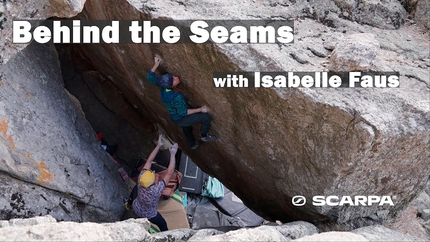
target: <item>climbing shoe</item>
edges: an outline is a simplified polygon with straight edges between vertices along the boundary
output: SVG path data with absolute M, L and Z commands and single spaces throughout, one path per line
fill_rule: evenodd
M 214 135 L 207 134 L 205 137 L 201 136 L 200 139 L 201 141 L 206 142 L 213 142 L 217 140 L 217 137 Z
M 132 205 L 130 203 L 126 202 L 125 204 L 124 202 L 124 205 L 127 211 L 128 209 L 128 211 L 132 210 Z
M 123 198 L 125 208 L 127 209 L 125 210 L 132 210 L 132 200 L 130 198 L 126 199 L 128 198 Z
M 196 141 L 195 145 L 194 145 L 190 147 L 192 151 L 193 150 L 194 150 L 198 148 L 199 145 Z

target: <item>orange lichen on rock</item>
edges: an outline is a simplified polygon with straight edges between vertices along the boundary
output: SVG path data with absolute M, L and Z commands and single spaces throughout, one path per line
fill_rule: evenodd
M 10 148 L 12 150 L 16 149 L 15 148 L 15 144 L 11 136 L 9 136 L 8 135 L 7 140 L 11 143 Z
M 31 154 L 30 153 L 26 153 L 26 157 L 29 158 L 31 157 Z
M 38 163 L 36 161 L 35 165 L 39 167 L 39 176 L 36 181 L 39 182 L 44 182 L 52 180 L 55 176 L 56 178 L 56 174 L 53 174 L 49 173 L 48 169 L 45 167 L 45 163 L 42 161 Z
M 5 139 L 7 135 L 8 123 L 5 119 L 2 119 L 0 122 L 0 131 L 2 134 L 4 138 L 5 136 Z
M 10 148 L 12 150 L 16 149 L 15 148 L 15 144 L 12 137 L 7 135 L 8 126 L 8 122 L 4 119 L 3 118 L 0 122 L 0 133 L 2 133 L 2 136 L 6 139 L 11 143 Z

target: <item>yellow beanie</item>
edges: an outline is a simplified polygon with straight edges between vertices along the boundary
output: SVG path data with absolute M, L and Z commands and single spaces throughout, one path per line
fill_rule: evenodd
M 149 187 L 150 186 L 154 183 L 155 179 L 155 177 L 154 172 L 150 170 L 147 170 L 141 175 L 140 180 L 140 184 L 145 188 Z

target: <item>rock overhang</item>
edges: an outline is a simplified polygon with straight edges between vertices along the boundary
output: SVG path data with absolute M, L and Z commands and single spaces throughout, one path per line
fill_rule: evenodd
M 292 207 L 289 203 L 293 195 L 302 193 L 308 197 L 321 193 L 343 193 L 372 191 L 397 192 L 392 185 L 387 188 L 379 184 L 383 178 L 400 179 L 396 169 L 386 171 L 387 160 L 398 162 L 397 169 L 404 169 L 408 164 L 400 162 L 399 156 L 418 165 L 407 173 L 424 178 L 427 171 L 418 167 L 425 164 L 425 153 L 414 159 L 412 154 L 428 146 L 428 107 L 425 103 L 428 97 L 428 83 L 411 78 L 410 70 L 401 70 L 400 75 L 406 81 L 397 89 L 332 89 L 218 90 L 214 92 L 208 82 L 213 71 L 248 71 L 253 70 L 276 71 L 318 71 L 327 67 L 330 58 L 314 57 L 308 48 L 314 45 L 324 46 L 325 42 L 335 40 L 339 42 L 343 41 L 341 37 L 351 33 L 376 31 L 372 27 L 349 23 L 336 17 L 331 17 L 336 30 L 310 18 L 297 18 L 295 25 L 295 42 L 290 45 L 226 45 L 193 47 L 174 45 L 127 47 L 110 47 L 82 48 L 89 54 L 102 53 L 110 63 L 101 63 L 96 67 L 120 85 L 126 83 L 122 91 L 132 97 L 143 112 L 148 113 L 163 109 L 155 95 L 148 93 L 155 90 L 136 80 L 144 80 L 145 71 L 135 66 L 140 65 L 149 70 L 153 51 L 161 53 L 169 61 L 166 67 L 170 72 L 178 73 L 186 79 L 207 80 L 186 84 L 189 89 L 186 94 L 192 97 L 195 104 L 206 103 L 212 108 L 214 118 L 214 128 L 221 138 L 221 142 L 191 155 L 203 169 L 217 176 L 255 210 L 271 218 L 296 219 L 304 216 L 308 220 L 315 219 L 314 215 L 327 216 L 329 209 L 317 211 L 314 207 L 307 211 Z M 299 7 L 291 5 L 292 13 L 286 8 L 273 7 L 265 3 L 253 3 L 249 6 L 234 2 L 202 2 L 193 7 L 187 3 L 146 1 L 128 1 L 142 13 L 145 18 L 198 19 L 237 19 L 282 17 L 287 18 L 297 17 Z M 125 11 L 118 8 L 118 12 L 105 9 L 100 5 L 87 1 L 86 15 L 96 19 L 112 17 L 118 18 L 127 12 L 132 18 L 143 17 L 135 11 Z M 392 59 L 381 57 L 381 53 L 389 51 L 385 48 L 379 51 L 372 67 L 377 71 L 396 71 L 400 65 L 391 65 Z M 175 139 L 183 139 L 178 129 L 173 127 L 165 114 L 155 115 L 150 118 L 161 123 Z M 260 187 L 254 191 L 243 188 L 236 183 L 248 179 L 250 188 L 265 184 L 278 184 L 270 188 Z M 259 197 L 264 191 L 273 194 L 281 193 L 280 201 L 273 201 Z M 412 190 L 399 199 L 406 200 L 419 189 L 419 180 L 414 184 L 403 184 L 407 187 L 412 186 Z M 375 182 L 368 184 L 356 184 L 366 178 L 367 173 Z M 198 73 L 183 64 L 194 63 L 199 67 Z M 300 53 L 307 63 L 299 63 L 296 58 Z M 412 153 L 391 152 L 399 147 Z M 324 1 L 325 6 L 336 7 L 333 2 Z M 394 60 L 406 64 L 412 64 L 412 60 Z M 369 216 L 379 209 L 372 208 L 365 216 Z M 113 64 L 120 71 L 106 69 Z M 262 160 L 272 162 L 266 165 L 258 164 Z M 273 204 L 273 211 L 267 208 L 266 204 Z M 390 30 L 380 30 L 384 34 L 391 34 Z M 122 57 L 123 53 L 130 53 L 129 58 Z M 347 215 L 342 221 L 355 217 Z M 373 164 L 364 170 L 364 164 Z M 346 210 L 337 213 L 349 214 Z M 205 12 L 198 9 L 212 9 Z M 265 147 L 260 150 L 253 147 Z

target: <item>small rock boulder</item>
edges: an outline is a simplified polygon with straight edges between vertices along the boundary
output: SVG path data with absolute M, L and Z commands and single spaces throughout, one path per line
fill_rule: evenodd
M 371 69 L 372 65 L 376 58 L 378 52 L 380 48 L 379 42 L 375 39 L 375 35 L 364 33 L 359 34 L 354 34 L 349 36 L 338 42 L 330 58 L 330 63 L 329 70 L 338 72 L 358 70 L 367 70 Z

